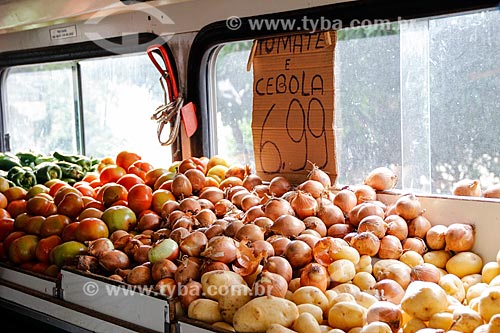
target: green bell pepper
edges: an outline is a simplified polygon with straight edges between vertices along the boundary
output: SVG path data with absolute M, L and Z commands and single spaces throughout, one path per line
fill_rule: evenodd
M 82 169 L 86 172 L 91 171 L 92 167 L 92 160 L 86 157 L 84 157 L 79 159 L 74 163 L 82 167 Z
M 32 152 L 20 152 L 16 153 L 16 155 L 19 159 L 22 166 L 26 166 L 33 167 L 36 165 L 36 159 L 40 156 L 42 156 L 40 154 L 36 154 Z
M 56 164 L 57 163 L 49 162 L 44 162 L 36 166 L 35 172 L 36 178 L 38 183 L 42 184 L 50 180 L 55 179 L 60 179 L 62 176 L 62 172 L 61 167 Z
M 6 152 L 4 153 L 0 153 L 0 169 L 5 171 L 9 171 L 12 168 L 16 166 L 21 167 L 21 162 L 17 156 L 13 154 Z
M 84 169 L 79 165 L 64 161 L 59 161 L 55 163 L 61 168 L 63 180 L 65 179 L 63 178 L 70 178 L 76 180 L 80 180 L 84 177 L 85 173 Z
M 36 176 L 35 175 L 31 168 L 27 167 L 13 166 L 9 171 L 7 175 L 7 179 L 11 181 L 17 186 L 23 187 L 28 190 L 32 187 L 37 184 Z
M 45 162 L 55 162 L 58 160 L 54 157 L 49 155 L 50 156 L 38 156 L 35 160 L 35 165 L 37 165 L 41 164 Z

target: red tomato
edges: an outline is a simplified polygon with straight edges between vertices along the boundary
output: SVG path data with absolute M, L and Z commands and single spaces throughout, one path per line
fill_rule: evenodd
M 9 203 L 12 201 L 16 200 L 25 199 L 28 191 L 23 188 L 18 186 L 7 188 L 3 193 L 6 197 Z
M 26 200 L 22 199 L 18 200 L 10 201 L 6 209 L 10 215 L 10 216 L 14 218 L 20 214 L 25 213 L 26 211 L 26 204 L 27 204 Z
M 107 238 L 109 235 L 109 231 L 107 225 L 101 219 L 97 218 L 90 217 L 85 219 L 81 220 L 75 230 L 75 237 L 77 241 L 82 242 L 91 241 L 100 238 Z
M 5 209 L 4 208 L 0 208 L 0 218 L 10 218 L 11 216 L 9 212 Z
M 77 194 L 78 196 L 82 196 L 81 192 L 74 188 L 69 186 L 65 186 L 67 187 L 61 187 L 56 193 L 54 197 L 54 202 L 57 206 L 60 203 L 66 194 L 71 193 Z
M 49 266 L 50 266 L 49 263 L 45 262 L 37 262 L 36 264 L 35 262 L 31 268 L 32 271 L 36 273 L 44 274 L 44 273 Z
M 138 160 L 128 167 L 127 172 L 130 174 L 134 174 L 138 176 L 142 179 L 144 180 L 147 172 L 154 169 L 153 165 L 147 162 L 140 160 Z
M 127 191 L 129 191 L 131 187 L 132 187 L 137 184 L 144 184 L 144 180 L 138 176 L 134 174 L 126 174 L 119 178 L 116 183 L 121 185 L 125 187 Z
M 75 233 L 75 231 L 78 226 L 79 222 L 72 222 L 64 228 L 61 237 L 64 243 L 69 241 L 76 240 Z
M 133 210 L 136 214 L 140 212 L 150 208 L 153 198 L 153 193 L 152 189 L 148 186 L 144 184 L 137 184 L 131 188 L 128 194 L 128 204 L 129 208 Z
M 72 222 L 70 218 L 64 215 L 58 214 L 47 216 L 40 229 L 40 235 L 43 237 L 47 237 L 53 235 L 61 235 L 65 227 Z
M 5 261 L 7 258 L 7 252 L 5 251 L 5 247 L 3 242 L 0 242 L 0 261 Z
M 157 214 L 161 214 L 161 209 L 164 203 L 171 200 L 175 201 L 176 199 L 172 192 L 163 189 L 159 189 L 153 192 L 153 197 L 151 205 L 152 205 L 152 210 L 156 212 Z
M 5 238 L 3 242 L 4 246 L 4 250 L 8 253 L 8 250 L 11 243 L 16 239 L 26 234 L 24 231 L 13 231 Z
M 70 187 L 67 183 L 61 180 L 58 180 L 58 182 L 54 182 L 49 188 L 49 196 L 50 194 L 53 198 L 54 197 L 61 187 Z
M 102 184 L 99 179 L 98 179 L 91 181 L 89 184 L 89 186 L 95 189 L 98 187 L 102 186 Z
M 45 217 L 41 216 L 31 216 L 28 220 L 24 230 L 27 234 L 36 235 L 40 235 L 41 228 L 45 220 Z
M 8 203 L 7 197 L 1 192 L 0 193 L 0 207 L 1 209 L 5 209 L 7 207 Z
M 114 159 L 110 157 L 106 157 L 101 160 L 97 167 L 97 171 L 100 173 L 104 168 L 111 165 L 115 165 L 116 164 Z
M 154 185 L 156 181 L 160 176 L 169 172 L 167 169 L 163 168 L 156 168 L 147 172 L 144 179 L 146 185 L 147 185 L 153 188 Z
M 123 186 L 117 183 L 108 183 L 107 186 L 103 187 L 102 194 L 102 200 L 101 200 L 105 207 L 109 207 L 110 206 L 117 201 L 122 200 L 127 200 L 128 193 L 127 189 Z
M 139 155 L 133 152 L 127 151 L 122 151 L 120 152 L 119 152 L 116 158 L 116 165 L 117 165 L 127 170 L 129 166 L 133 164 L 134 162 L 143 159 Z
M 100 179 L 99 178 L 99 173 L 95 172 L 87 172 L 83 178 L 82 181 L 89 183 L 92 181 Z
M 74 189 L 75 188 L 85 196 L 91 197 L 95 197 L 95 193 L 96 195 L 94 188 L 92 187 L 87 183 L 88 184 L 84 184 L 74 185 Z
M 57 235 L 52 235 L 47 237 L 40 240 L 35 250 L 35 255 L 37 259 L 41 262 L 48 263 L 49 261 L 49 254 L 52 249 L 56 246 L 60 244 L 62 244 L 62 239 Z
M 71 192 L 66 194 L 57 206 L 57 213 L 60 214 L 65 215 L 71 218 L 71 219 L 75 219 L 81 212 L 84 208 L 84 203 L 81 195 Z
M 14 219 L 5 217 L 0 219 L 0 241 L 4 241 L 7 236 L 14 230 Z
M 26 207 L 26 211 L 28 214 L 35 215 L 48 216 L 56 213 L 57 207 L 53 201 L 41 195 L 36 195 L 27 201 Z
M 99 179 L 102 184 L 105 184 L 111 182 L 115 182 L 121 177 L 126 174 L 126 170 L 124 168 L 117 165 L 110 165 L 102 169 L 102 170 L 99 176 Z

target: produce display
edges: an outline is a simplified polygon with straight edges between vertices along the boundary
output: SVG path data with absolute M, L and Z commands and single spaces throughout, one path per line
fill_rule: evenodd
M 500 331 L 500 251 L 496 262 L 485 262 L 472 251 L 475 240 L 474 226 L 458 221 L 448 226 L 432 224 L 425 216 L 425 209 L 413 193 L 399 195 L 393 204 L 387 205 L 377 199 L 377 192 L 392 189 L 398 177 L 386 167 L 376 168 L 366 176 L 365 183 L 334 190 L 327 174 L 314 166 L 304 183 L 294 184 L 279 176 L 266 183 L 248 167 L 229 165 L 223 157 L 191 157 L 164 167 L 155 167 L 133 152 L 122 151 L 115 157 L 97 161 L 81 156 L 54 154 L 50 162 L 18 154 L 3 154 L 0 166 L 6 173 L 0 180 L 0 259 L 6 263 L 56 278 L 62 266 L 69 266 L 132 286 L 145 286 L 179 302 L 178 315 L 209 324 L 215 329 L 242 332 L 418 333 L 440 332 L 491 333 Z M 81 172 L 70 173 L 69 164 L 82 166 Z M 21 168 L 27 175 L 16 177 Z

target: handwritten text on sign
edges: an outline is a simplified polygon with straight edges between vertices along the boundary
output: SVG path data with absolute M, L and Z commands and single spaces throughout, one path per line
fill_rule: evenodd
M 253 62 L 254 74 L 252 130 L 257 174 L 267 181 L 278 174 L 285 176 L 295 182 L 303 181 L 312 167 L 310 161 L 328 173 L 334 183 L 336 175 L 335 146 L 333 126 L 334 118 L 334 83 L 333 70 L 335 43 L 335 33 L 321 33 L 276 37 L 255 41 Z

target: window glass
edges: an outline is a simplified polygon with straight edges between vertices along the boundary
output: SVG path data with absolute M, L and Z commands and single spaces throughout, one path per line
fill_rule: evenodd
M 401 177 L 396 188 L 418 192 L 450 194 L 454 183 L 464 178 L 479 179 L 483 188 L 500 181 L 500 130 L 497 125 L 500 121 L 500 71 L 498 65 L 500 22 L 500 11 L 487 11 L 373 26 L 339 30 L 335 56 L 335 126 L 338 175 L 337 186 L 361 183 L 369 171 L 379 166 L 389 166 Z M 246 41 L 227 44 L 221 47 L 215 62 L 215 85 L 216 153 L 228 155 L 238 162 L 253 162 L 251 133 L 252 73 L 245 70 L 252 42 Z M 248 138 L 240 133 L 250 133 Z
M 71 63 L 49 64 L 11 68 L 7 74 L 5 84 L 5 129 L 10 141 L 10 150 L 14 152 L 31 150 L 44 153 L 56 150 L 64 152 L 76 152 L 75 118 Z

